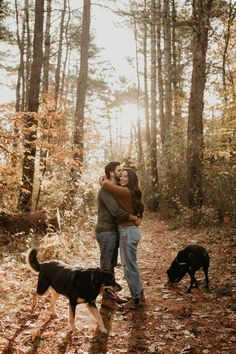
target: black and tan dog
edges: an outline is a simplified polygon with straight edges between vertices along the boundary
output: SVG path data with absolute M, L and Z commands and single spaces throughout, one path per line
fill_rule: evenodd
M 179 251 L 176 257 L 167 271 L 168 278 L 171 283 L 177 283 L 181 281 L 184 276 L 188 273 L 190 275 L 191 279 L 190 285 L 187 291 L 187 294 L 191 292 L 193 286 L 196 287 L 198 286 L 197 280 L 195 278 L 195 272 L 202 267 L 205 275 L 205 285 L 208 290 L 209 279 L 208 278 L 208 270 L 210 262 L 209 255 L 207 251 L 204 247 L 197 245 L 190 245 L 183 249 L 183 250 Z
M 37 258 L 37 250 L 33 248 L 28 251 L 27 256 L 27 261 L 33 271 L 38 273 L 38 280 L 37 289 L 33 299 L 32 311 L 36 308 L 38 301 L 38 297 L 51 293 L 51 313 L 55 315 L 55 303 L 60 293 L 69 299 L 69 323 L 71 330 L 75 330 L 75 313 L 77 304 L 86 303 L 89 311 L 94 317 L 101 331 L 107 333 L 101 316 L 96 306 L 95 302 L 98 295 L 103 293 L 105 289 L 109 289 L 112 291 L 118 291 L 122 288 L 115 281 L 113 274 L 111 272 L 102 270 L 99 268 L 94 268 L 84 269 L 77 267 L 72 267 L 57 260 L 53 260 L 40 263 Z

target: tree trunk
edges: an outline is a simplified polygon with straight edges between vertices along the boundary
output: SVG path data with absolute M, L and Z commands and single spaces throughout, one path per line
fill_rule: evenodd
M 25 0 L 25 17 L 26 27 L 27 37 L 26 56 L 26 61 L 25 68 L 26 66 L 25 83 L 26 96 L 25 103 L 25 108 L 27 108 L 29 103 L 29 99 L 30 81 L 30 75 L 31 59 L 32 50 L 31 45 L 32 47 L 31 40 L 30 28 L 29 21 L 29 5 L 28 0 Z
M 66 74 L 66 70 L 69 54 L 69 52 L 71 40 L 69 37 L 68 32 L 68 28 L 70 23 L 71 17 L 71 12 L 69 2 L 68 0 L 68 17 L 67 22 L 65 28 L 65 32 L 66 50 L 65 59 L 63 65 L 62 76 L 60 88 L 60 99 L 62 99 L 64 94 L 64 89 Z
M 18 112 L 20 111 L 20 96 L 21 98 L 20 94 L 21 80 L 21 69 L 19 64 L 19 67 L 17 71 L 17 75 L 16 90 L 16 96 L 15 111 Z
M 0 228 L 1 230 L 10 232 L 12 234 L 19 232 L 23 232 L 28 233 L 32 230 L 35 230 L 36 232 L 45 233 L 49 229 L 53 228 L 54 229 L 60 229 L 60 214 L 58 209 L 53 209 L 51 210 L 42 210 L 35 212 L 27 212 L 10 214 L 0 213 Z
M 165 142 L 164 119 L 165 121 L 164 110 L 164 99 L 163 78 L 162 61 L 161 40 L 161 17 L 162 19 L 161 12 L 161 1 L 157 0 L 157 29 L 156 27 L 157 33 L 157 68 L 158 84 L 159 104 L 159 110 L 160 130 L 160 134 L 161 138 L 162 146 L 164 146 Z
M 108 120 L 108 124 L 109 140 L 109 149 L 108 158 L 111 162 L 113 159 L 113 148 L 112 131 L 111 117 L 110 113 L 109 102 L 105 102 L 106 108 L 106 115 Z
M 81 38 L 80 64 L 80 68 L 77 86 L 77 95 L 75 115 L 75 125 L 73 141 L 76 150 L 74 154 L 74 159 L 80 167 L 83 163 L 84 149 L 84 120 L 85 100 L 87 87 L 88 67 L 88 62 L 89 54 L 88 52 L 89 48 L 90 14 L 91 0 L 84 0 L 83 9 L 82 31 Z
M 155 195 L 156 200 L 153 206 L 153 211 L 157 210 L 158 206 L 158 181 L 157 158 L 157 130 L 156 107 L 156 68 L 157 64 L 156 59 L 156 5 L 155 0 L 152 0 L 151 3 L 151 147 L 150 151 L 151 159 L 151 169 L 152 191 L 154 197 Z
M 84 159 L 84 120 L 85 102 L 87 87 L 89 49 L 90 27 L 90 18 L 91 0 L 84 0 L 83 5 L 82 34 L 81 35 L 80 64 L 79 73 L 77 84 L 77 92 L 76 105 L 74 125 L 73 146 L 73 151 L 74 167 L 71 168 L 70 173 L 68 184 L 68 191 L 62 204 L 61 208 L 63 210 L 74 207 L 75 201 L 75 197 L 77 192 L 78 186 L 78 182 L 81 176 Z
M 36 144 L 35 144 L 37 136 L 37 121 L 34 117 L 34 115 L 29 113 L 28 115 L 25 115 L 25 127 L 24 156 L 23 162 L 22 183 L 22 187 L 18 202 L 18 208 L 22 211 L 30 211 L 32 206 L 32 201 L 33 185 L 35 166 Z M 30 84 L 29 97 L 28 112 L 38 112 L 39 104 L 40 82 L 40 77 L 43 59 L 42 43 L 43 41 L 43 26 L 44 4 L 44 0 L 36 0 L 35 7 L 34 41 L 33 46 L 33 59 L 31 71 Z
M 47 13 L 45 30 L 44 51 L 44 55 L 43 72 L 43 76 L 42 89 L 43 93 L 47 93 L 49 89 L 49 74 L 50 58 L 51 38 L 50 32 L 51 28 L 51 16 L 52 8 L 51 1 L 53 0 L 47 0 Z
M 149 105 L 148 85 L 148 81 L 147 62 L 147 39 L 148 35 L 147 22 L 147 5 L 146 0 L 145 0 L 145 4 L 144 11 L 145 15 L 144 22 L 144 35 L 143 42 L 144 62 L 144 96 L 145 116 L 145 129 L 146 143 L 149 151 L 150 147 L 150 124 Z
M 22 35 L 20 38 L 20 31 L 19 16 L 17 0 L 15 0 L 15 4 L 16 22 L 17 29 L 16 33 L 17 37 L 17 43 L 19 48 L 20 54 L 20 60 L 18 72 L 18 76 L 16 90 L 16 103 L 15 108 L 16 106 L 16 112 L 22 111 L 24 110 L 25 100 L 25 87 L 24 82 L 25 84 L 24 75 L 24 45 L 25 37 L 24 39 L 25 33 L 25 22 L 23 18 L 22 31 Z
M 205 88 L 206 76 L 206 55 L 208 43 L 208 36 L 210 12 L 212 4 L 212 0 L 193 0 L 193 13 L 192 17 L 193 29 L 192 50 L 193 58 L 193 63 L 190 98 L 189 103 L 189 109 L 187 145 L 187 166 L 188 188 L 188 202 L 190 207 L 199 208 L 203 205 L 203 193 L 202 178 L 203 168 L 202 164 L 203 152 L 203 109 L 204 107 L 203 96 Z
M 65 15 L 67 6 L 67 0 L 64 0 L 64 4 L 61 17 L 60 30 L 59 41 L 58 54 L 57 59 L 57 63 L 55 75 L 55 105 L 57 108 L 57 102 L 59 94 L 60 84 L 61 67 L 62 53 L 63 40 L 64 28 Z
M 176 11 L 175 0 L 172 0 L 172 55 L 173 61 L 172 65 L 173 71 L 172 69 L 173 75 L 172 74 L 173 90 L 173 99 L 174 119 L 174 124 L 178 131 L 179 128 L 180 130 L 181 123 L 180 125 L 181 115 L 181 106 L 179 100 L 180 102 L 180 84 L 179 80 L 180 76 L 179 69 L 177 62 L 177 58 L 176 45 L 177 41 L 176 36 Z
M 51 37 L 50 33 L 51 27 L 51 18 L 52 6 L 51 4 L 52 0 L 47 0 L 47 9 L 46 13 L 47 13 L 44 39 L 44 49 L 43 68 L 42 91 L 43 94 L 47 94 L 49 90 L 49 77 L 50 65 L 51 43 Z M 37 211 L 40 200 L 41 193 L 44 176 L 47 170 L 47 161 L 49 153 L 48 149 L 40 149 L 40 167 L 39 172 L 40 170 L 41 175 L 39 179 L 39 184 L 37 194 L 35 200 L 35 206 L 34 210 Z M 50 125 L 47 120 L 48 119 L 42 118 L 41 122 L 43 129 L 49 129 Z M 49 142 L 49 137 L 47 137 L 47 141 Z
M 137 139 L 138 165 L 139 171 L 145 172 L 143 171 L 144 167 L 143 154 L 141 134 L 140 115 L 140 80 L 139 69 L 138 50 L 138 34 L 135 14 L 132 10 L 132 16 L 134 29 L 135 45 L 135 51 L 136 65 L 137 85 L 137 108 L 138 112 L 137 123 Z
M 167 151 L 170 143 L 171 128 L 172 116 L 172 91 L 171 87 L 172 79 L 171 53 L 171 44 L 170 21 L 170 17 L 169 0 L 163 0 L 163 24 L 164 46 L 164 60 L 165 78 L 164 82 L 165 92 L 164 100 L 165 110 L 164 129 L 165 139 L 164 148 L 167 147 Z
M 235 18 L 236 16 L 235 3 L 236 2 L 232 3 L 232 0 L 230 0 L 228 7 L 228 15 L 226 27 L 226 31 L 224 33 L 224 42 L 223 40 L 224 46 L 223 50 L 222 63 L 222 79 L 223 81 L 224 99 L 226 105 L 228 101 L 229 91 L 227 88 L 227 75 L 226 68 L 229 45 L 231 36 L 232 36 L 232 26 L 235 26 Z M 233 84 L 233 80 L 231 76 L 232 82 L 232 86 Z

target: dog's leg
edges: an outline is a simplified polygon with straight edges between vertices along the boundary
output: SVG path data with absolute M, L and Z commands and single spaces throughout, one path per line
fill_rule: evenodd
M 106 329 L 102 319 L 101 315 L 98 310 L 96 306 L 95 302 L 91 302 L 87 304 L 87 307 L 90 312 L 95 319 L 101 332 L 106 333 L 108 333 L 107 329 Z
M 205 286 L 208 291 L 209 289 L 209 285 L 208 270 L 208 266 L 204 266 L 203 268 L 205 276 Z
M 70 302 L 69 305 L 69 325 L 72 331 L 76 329 L 75 324 L 75 318 L 76 304 L 75 304 L 72 302 Z
M 192 280 L 190 284 L 190 285 L 187 291 L 187 293 L 191 293 L 192 287 Z
M 35 292 L 32 303 L 31 311 L 34 311 L 36 308 L 38 304 L 38 296 L 37 292 Z
M 195 278 L 195 270 L 194 272 L 191 268 L 189 271 L 190 272 L 188 272 L 191 278 L 190 286 L 189 287 L 187 291 L 187 293 L 191 293 L 192 288 L 193 286 L 198 287 L 198 284 L 196 279 Z
M 36 291 L 33 298 L 31 310 L 34 311 L 36 308 L 38 304 L 38 301 L 39 297 L 46 296 L 48 295 L 49 291 L 49 289 L 48 289 L 43 293 L 42 294 L 40 293 L 39 295 L 38 291 Z
M 48 283 L 45 278 L 39 276 L 38 280 L 37 289 L 34 295 L 32 306 L 32 311 L 37 307 L 38 301 L 38 297 L 41 296 L 47 295 L 49 290 L 48 291 L 49 287 Z
M 55 309 L 55 304 L 59 296 L 59 294 L 52 288 L 50 288 L 51 298 L 51 304 L 50 309 L 51 313 L 53 316 L 57 316 Z

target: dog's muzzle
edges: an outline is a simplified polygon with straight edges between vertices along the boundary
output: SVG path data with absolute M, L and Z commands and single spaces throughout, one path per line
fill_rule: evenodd
M 114 290 L 114 287 L 112 286 L 105 285 L 101 285 L 99 293 L 100 293 L 102 296 L 104 292 L 107 291 L 112 293 L 116 292 Z
M 107 291 L 111 293 L 112 294 L 113 294 L 120 291 L 123 288 L 117 283 L 114 284 L 116 285 L 101 285 L 100 291 L 101 295 L 104 291 Z

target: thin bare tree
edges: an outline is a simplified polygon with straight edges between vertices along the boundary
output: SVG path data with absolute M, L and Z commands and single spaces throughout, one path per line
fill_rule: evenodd
M 156 108 L 157 104 L 156 99 L 157 99 L 156 88 L 156 71 L 157 63 L 156 56 L 157 58 L 156 51 L 156 1 L 152 0 L 151 3 L 151 145 L 150 152 L 151 176 L 152 192 L 155 197 L 156 195 L 156 200 L 155 205 L 153 205 L 154 212 L 158 206 L 157 200 L 158 196 L 158 179 L 157 158 L 157 118 L 156 113 L 157 115 Z
M 72 168 L 71 173 L 72 181 L 76 182 L 78 176 L 77 171 L 80 174 L 82 166 L 84 159 L 84 119 L 85 103 L 87 87 L 88 69 L 89 49 L 90 27 L 90 20 L 91 0 L 84 0 L 83 5 L 83 10 L 82 29 L 81 38 L 80 59 L 80 63 L 79 74 L 77 84 L 77 93 L 74 126 L 73 144 L 74 148 L 74 152 L 73 157 L 75 161 L 78 165 L 79 169 Z
M 192 5 L 192 20 L 193 28 L 192 47 L 193 63 L 191 85 L 191 90 L 189 104 L 188 131 L 187 132 L 187 167 L 188 189 L 188 203 L 191 208 L 200 208 L 203 203 L 203 132 L 203 111 L 204 105 L 203 96 L 205 88 L 206 78 L 206 56 L 208 44 L 208 35 L 210 20 L 210 14 L 213 0 L 193 0 Z
M 29 5 L 29 0 L 25 0 L 25 8 L 24 10 L 25 14 L 26 34 L 26 51 L 25 58 L 26 56 L 25 65 L 25 90 L 26 92 L 25 97 L 25 109 L 27 109 L 29 104 L 29 100 L 30 80 L 31 71 L 32 57 L 32 41 L 30 27 Z
M 159 104 L 158 106 L 160 126 L 160 133 L 162 146 L 164 146 L 165 142 L 165 129 L 164 122 L 165 118 L 164 113 L 164 102 L 163 71 L 162 58 L 161 39 L 162 35 L 161 30 L 162 22 L 161 24 L 162 14 L 161 1 L 157 0 L 156 20 L 157 44 L 157 78 L 158 96 L 158 100 Z
M 141 89 L 140 80 L 139 66 L 138 47 L 138 34 L 137 21 L 135 13 L 135 9 L 132 9 L 132 19 L 134 32 L 135 44 L 135 59 L 136 69 L 137 87 L 137 91 L 136 98 L 138 115 L 137 118 L 137 151 L 138 159 L 137 157 L 138 162 L 138 166 L 140 171 L 143 171 L 144 166 L 143 155 L 142 141 L 141 134 L 140 112 L 140 93 Z
M 43 51 L 42 47 L 43 41 L 43 30 L 44 8 L 44 0 L 36 0 L 35 5 L 35 19 L 34 30 L 33 53 L 33 59 L 30 80 L 29 98 L 28 109 L 29 113 L 24 116 L 25 120 L 25 129 L 24 152 L 23 164 L 22 179 L 22 189 L 21 189 L 18 201 L 18 208 L 22 211 L 30 211 L 32 207 L 32 202 L 33 186 L 35 167 L 36 146 L 37 132 L 37 121 L 34 115 L 34 112 L 38 112 L 39 105 L 40 82 L 42 63 L 43 65 Z
M 52 4 L 52 0 L 47 0 L 47 8 L 46 15 L 47 13 L 46 20 L 45 30 L 44 43 L 44 52 L 43 71 L 42 90 L 42 92 L 47 93 L 49 89 L 49 73 L 50 61 L 51 41 L 51 22 Z
M 22 111 L 24 110 L 25 102 L 25 64 L 24 59 L 25 43 L 24 45 L 25 39 L 25 21 L 23 16 L 22 27 L 22 31 L 20 28 L 20 17 L 17 0 L 15 0 L 15 6 L 16 24 L 16 28 L 17 42 L 20 54 L 20 61 L 18 69 L 18 75 L 16 89 L 16 105 L 15 103 L 16 112 Z M 20 29 L 21 31 L 21 36 L 20 33 Z
M 171 41 L 170 18 L 170 11 L 169 0 L 163 0 L 163 25 L 164 47 L 164 93 L 165 91 L 164 98 L 165 113 L 164 122 L 164 133 L 165 137 L 164 148 L 167 147 L 167 151 L 170 143 L 171 130 L 172 116 L 172 76 L 171 53 Z
M 148 49 L 147 51 L 148 43 L 148 22 L 147 5 L 147 1 L 146 0 L 144 1 L 144 5 L 143 32 L 143 46 L 144 66 L 144 98 L 145 118 L 145 129 L 146 143 L 149 150 L 150 148 L 150 124 L 149 103 L 148 82 Z
M 67 6 L 67 0 L 64 0 L 62 12 L 61 17 L 60 27 L 59 40 L 58 50 L 57 61 L 56 69 L 55 74 L 55 106 L 57 106 L 57 104 L 59 93 L 60 87 L 61 71 L 62 51 L 63 46 L 64 26 L 66 12 Z
M 227 74 L 227 68 L 226 68 L 228 60 L 228 55 L 230 40 L 232 36 L 233 33 L 232 28 L 235 27 L 236 9 L 236 1 L 234 1 L 230 0 L 228 5 L 227 8 L 227 17 L 226 28 L 224 31 L 224 45 L 222 59 L 222 77 L 224 93 L 224 98 L 226 105 L 228 100 L 227 83 L 230 80 L 233 86 L 233 80 L 232 76 L 228 75 Z

